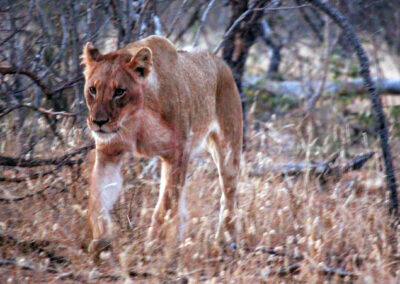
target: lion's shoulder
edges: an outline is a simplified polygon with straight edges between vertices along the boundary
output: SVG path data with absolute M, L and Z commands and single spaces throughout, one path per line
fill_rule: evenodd
M 137 50 L 143 47 L 147 47 L 151 49 L 153 58 L 156 62 L 160 60 L 164 61 L 168 58 L 168 61 L 173 61 L 177 60 L 178 56 L 178 52 L 174 45 L 167 39 L 163 37 L 159 36 L 154 36 L 154 35 L 143 39 L 127 45 L 127 46 L 120 50 L 121 53 L 128 52 L 132 54 L 135 54 Z

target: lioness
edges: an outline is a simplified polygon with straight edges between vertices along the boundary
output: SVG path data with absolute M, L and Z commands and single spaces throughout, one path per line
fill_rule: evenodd
M 142 40 L 132 43 L 121 49 L 107 54 L 102 54 L 90 43 L 86 44 L 82 58 L 85 66 L 85 85 L 84 90 L 89 113 L 87 122 L 93 134 L 96 145 L 96 158 L 92 174 L 89 201 L 89 217 L 93 238 L 89 250 L 98 251 L 108 243 L 111 237 L 111 221 L 109 213 L 119 196 L 122 184 L 121 167 L 121 159 L 124 153 L 132 152 L 136 155 L 148 157 L 158 156 L 162 159 L 161 182 L 159 198 L 153 214 L 148 236 L 150 240 L 155 239 L 161 235 L 160 228 L 168 211 L 171 218 L 176 216 L 190 156 L 199 147 L 205 146 L 212 156 L 218 168 L 222 190 L 219 221 L 216 238 L 221 241 L 223 227 L 229 233 L 231 240 L 235 241 L 235 228 L 233 216 L 235 205 L 235 194 L 238 180 L 242 142 L 242 112 L 239 94 L 230 69 L 222 60 L 206 52 L 188 52 L 177 50 L 171 42 L 162 37 L 151 36 Z

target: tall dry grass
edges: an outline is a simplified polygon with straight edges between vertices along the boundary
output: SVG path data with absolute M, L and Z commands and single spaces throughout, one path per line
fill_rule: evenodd
M 0 264 L 0 283 L 53 282 L 127 282 L 132 281 L 157 283 L 162 282 L 196 283 L 202 281 L 213 283 L 227 282 L 244 283 L 340 283 L 345 282 L 368 283 L 398 283 L 399 276 L 398 231 L 390 226 L 387 210 L 384 179 L 377 140 L 363 136 L 355 143 L 348 121 L 341 116 L 338 104 L 329 100 L 320 106 L 322 111 L 316 114 L 318 139 L 311 135 L 310 125 L 297 110 L 271 119 L 267 123 L 256 119 L 257 111 L 250 116 L 247 150 L 243 153 L 241 174 L 238 192 L 239 206 L 236 215 L 239 237 L 238 250 L 232 251 L 229 246 L 217 247 L 212 240 L 217 227 L 220 192 L 216 169 L 207 153 L 197 157 L 191 163 L 186 184 L 186 199 L 189 216 L 185 235 L 181 238 L 173 219 L 165 223 L 166 239 L 146 252 L 145 237 L 157 198 L 159 184 L 158 161 L 139 160 L 126 156 L 123 171 L 125 179 L 124 192 L 113 210 L 116 235 L 111 252 L 102 253 L 100 262 L 95 263 L 87 251 L 90 234 L 86 222 L 90 158 L 80 166 L 64 167 L 54 174 L 22 183 L 0 183 L 0 196 L 6 198 L 22 196 L 42 189 L 48 185 L 54 186 L 41 193 L 16 202 L 2 202 L 0 206 L 0 259 L 16 261 L 8 264 Z M 71 121 L 65 118 L 59 126 L 65 142 L 48 139 L 50 133 L 45 123 L 35 124 L 35 120 L 27 120 L 22 130 L 16 127 L 14 117 L 10 116 L 0 121 L 3 135 L 0 147 L 2 155 L 18 155 L 21 150 L 18 141 L 28 140 L 32 129 L 36 129 L 36 136 L 44 136 L 35 147 L 35 153 L 42 158 L 59 156 L 87 144 L 92 139 L 84 127 L 71 126 Z M 282 177 L 279 173 L 267 170 L 289 161 L 325 160 L 333 153 L 339 152 L 339 163 L 343 163 L 353 155 L 369 151 L 378 152 L 362 170 L 331 179 L 322 185 L 310 172 L 297 177 Z M 36 169 L 15 171 L 4 167 L 2 173 L 8 176 L 25 176 Z M 398 137 L 392 137 L 394 157 L 399 157 Z

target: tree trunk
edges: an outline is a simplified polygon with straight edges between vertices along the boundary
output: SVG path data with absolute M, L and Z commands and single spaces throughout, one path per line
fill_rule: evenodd
M 264 14 L 264 10 L 254 10 L 252 9 L 263 8 L 271 0 L 240 1 L 231 0 L 230 3 L 232 14 L 227 30 L 227 31 L 242 14 L 249 10 L 253 10 L 245 17 L 240 24 L 236 25 L 231 34 L 226 39 L 223 45 L 223 58 L 228 64 L 231 67 L 235 81 L 239 90 L 242 102 L 244 134 L 246 133 L 247 126 L 246 123 L 246 99 L 244 94 L 242 91 L 242 78 L 246 61 L 250 48 L 255 42 L 259 34 L 259 22 Z

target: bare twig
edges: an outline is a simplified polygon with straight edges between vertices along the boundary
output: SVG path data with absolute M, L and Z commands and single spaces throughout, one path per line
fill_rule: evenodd
M 281 10 L 296 9 L 306 7 L 310 5 L 305 4 L 304 5 L 296 6 L 279 7 L 275 7 L 269 8 L 268 6 L 263 8 L 251 8 L 244 12 L 231 26 L 224 35 L 222 40 L 218 43 L 217 47 L 213 50 L 213 54 L 215 54 L 219 51 L 226 39 L 230 36 L 232 32 L 238 24 L 246 18 L 251 12 L 258 11 L 266 11 Z
M 5 38 L 0 42 L 0 47 L 12 38 L 18 33 L 24 30 L 25 27 L 30 23 L 32 16 L 32 11 L 34 6 L 34 2 L 36 1 L 31 0 L 29 6 L 28 15 L 27 13 L 27 18 L 18 28 L 14 29 L 12 33 L 11 33 Z
M 32 167 L 52 165 L 57 165 L 61 163 L 65 163 L 62 165 L 73 165 L 72 161 L 70 161 L 71 158 L 79 154 L 85 153 L 90 150 L 94 148 L 94 144 L 93 143 L 86 146 L 80 148 L 72 152 L 62 156 L 50 159 L 29 159 L 15 158 L 3 156 L 0 156 L 0 166 L 24 167 Z
M 0 67 L 0 74 L 4 75 L 11 74 L 21 74 L 26 76 L 30 78 L 36 85 L 40 87 L 40 88 L 46 96 L 49 96 L 51 92 L 50 91 L 47 86 L 43 83 L 37 75 L 32 72 L 28 71 L 29 70 L 20 69 L 13 67 Z
M 40 270 L 31 266 L 24 264 L 22 264 L 14 260 L 12 260 L 0 259 L 0 266 L 10 265 L 19 267 L 25 270 L 37 271 L 42 272 L 46 272 L 54 274 L 59 272 L 55 269 L 51 268 L 47 268 L 44 270 Z
M 180 6 L 178 11 L 175 16 L 170 27 L 166 36 L 168 38 L 170 37 L 173 31 L 178 20 L 180 19 L 188 1 L 189 0 L 184 0 Z
M 199 37 L 202 32 L 204 28 L 205 22 L 206 24 L 207 17 L 211 9 L 215 2 L 215 0 L 211 0 L 204 12 L 201 19 L 200 25 L 196 33 L 195 38 L 193 43 L 193 47 L 196 47 L 198 44 Z
M 134 32 L 134 37 L 133 37 L 135 41 L 139 39 L 142 35 L 142 26 L 144 19 L 145 13 L 149 4 L 150 4 L 150 0 L 146 0 L 146 1 L 143 5 L 140 12 L 138 21 L 135 23 Z
M 346 163 L 342 166 L 334 166 L 336 160 L 339 155 L 336 155 L 328 161 L 317 162 L 313 161 L 309 162 L 293 162 L 275 166 L 275 167 L 268 169 L 268 170 L 264 168 L 260 169 L 256 169 L 251 172 L 251 175 L 256 176 L 263 176 L 267 172 L 273 172 L 278 173 L 284 176 L 296 176 L 302 174 L 306 172 L 310 172 L 316 176 L 320 177 L 321 176 L 325 177 L 330 176 L 340 176 L 344 173 L 361 169 L 367 161 L 373 157 L 374 151 L 366 154 L 360 155 L 354 158 Z
M 312 20 L 306 12 L 305 9 L 299 9 L 300 12 L 304 20 L 310 27 L 313 32 L 316 36 L 319 41 L 322 42 L 323 40 L 323 36 L 320 29 L 322 27 L 320 27 L 312 21 Z M 301 5 L 301 1 L 300 0 L 296 0 L 297 5 Z
M 6 109 L 1 113 L 0 114 L 0 119 L 2 118 L 13 111 L 22 108 L 27 108 L 32 109 L 43 114 L 45 114 L 51 116 L 60 116 L 75 117 L 79 114 L 75 113 L 71 113 L 63 111 L 59 111 L 57 112 L 49 110 L 47 110 L 41 107 L 37 107 L 29 104 L 19 104 L 17 105 L 16 105 Z
M 324 92 L 329 69 L 330 51 L 330 44 L 329 40 L 330 36 L 330 29 L 329 20 L 327 20 L 324 29 L 324 30 L 325 52 L 323 62 L 323 72 L 322 76 L 321 83 L 318 90 L 312 95 L 308 102 L 308 110 L 312 111 L 314 108 L 316 103 L 321 96 Z

